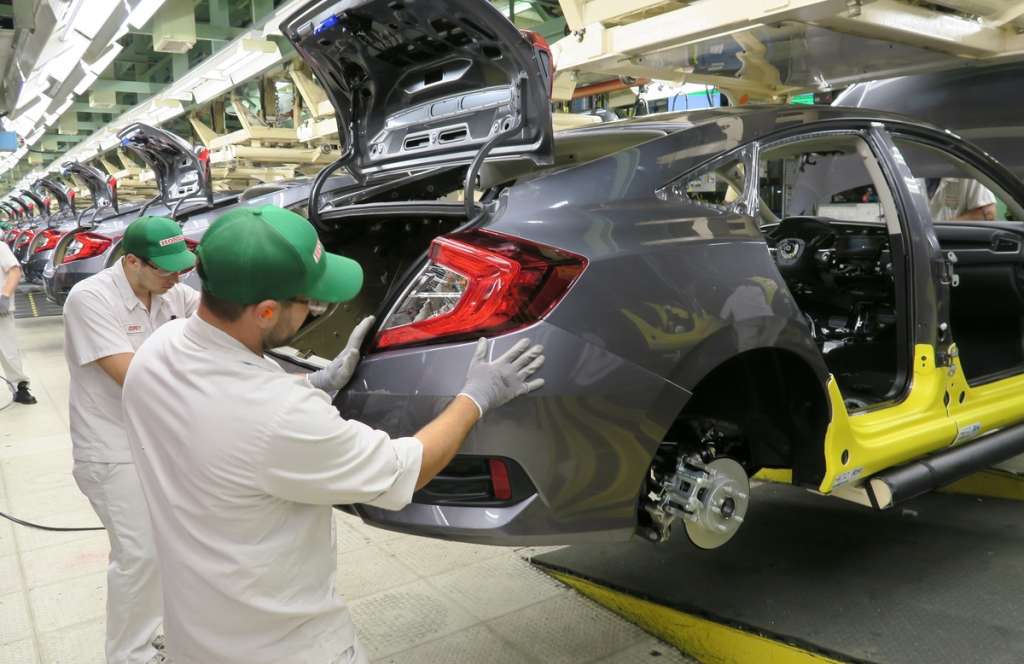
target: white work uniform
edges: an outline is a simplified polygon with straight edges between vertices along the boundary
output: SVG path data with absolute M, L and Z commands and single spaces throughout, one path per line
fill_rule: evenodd
M 148 312 L 133 291 L 124 272 L 121 260 L 115 265 L 75 285 L 63 308 L 65 323 L 65 353 L 70 374 L 70 429 L 73 446 L 75 480 L 106 528 L 111 546 L 108 574 L 106 655 L 108 664 L 132 664 L 148 662 L 156 652 L 151 645 L 162 621 L 161 589 L 151 525 L 124 428 L 121 387 L 95 361 L 116 354 L 134 353 L 158 327 L 174 318 L 186 318 L 198 308 L 199 292 L 181 283 L 162 295 L 153 295 Z
M 14 298 L 12 294 L 7 315 L 0 316 L 0 366 L 6 379 L 16 387 L 21 382 L 26 382 L 30 379 L 24 372 L 16 340 L 14 318 Z M 6 243 L 0 241 L 0 288 L 4 284 L 11 270 L 20 267 L 17 260 Z
M 956 220 L 966 213 L 977 208 L 997 203 L 996 199 L 992 192 L 976 180 L 968 178 L 942 178 L 935 192 L 931 197 L 929 203 L 930 213 L 934 221 L 939 222 Z
M 346 603 L 333 592 L 337 558 L 332 505 L 362 503 L 398 510 L 410 502 L 422 461 L 422 444 L 415 438 L 392 438 L 361 423 L 342 419 L 328 395 L 196 316 L 160 328 L 136 356 L 126 378 L 124 403 L 128 435 L 152 518 L 160 526 L 155 533 L 164 588 L 166 651 L 175 664 L 327 664 L 365 662 Z

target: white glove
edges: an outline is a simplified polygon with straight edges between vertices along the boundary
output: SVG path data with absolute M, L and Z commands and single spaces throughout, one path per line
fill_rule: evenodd
M 0 295 L 0 317 L 2 317 L 10 315 L 10 300 L 11 302 L 10 296 Z
M 345 347 L 327 367 L 307 375 L 307 379 L 312 386 L 328 393 L 336 392 L 345 386 L 353 376 L 360 359 L 360 348 L 368 332 L 375 320 L 375 316 L 367 316 L 352 331 Z
M 500 406 L 517 397 L 538 389 L 544 385 L 544 379 L 526 380 L 541 367 L 544 361 L 542 345 L 531 345 L 530 339 L 521 340 L 502 356 L 492 362 L 487 361 L 488 341 L 482 337 L 478 342 L 468 370 L 466 382 L 460 394 L 469 398 L 479 407 L 481 418 L 489 410 Z

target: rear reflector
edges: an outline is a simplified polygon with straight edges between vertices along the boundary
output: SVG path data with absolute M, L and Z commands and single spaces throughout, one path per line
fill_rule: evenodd
M 375 341 L 374 349 L 379 350 L 469 339 L 509 332 L 528 326 L 546 316 L 565 295 L 586 268 L 587 260 L 581 256 L 558 249 L 486 230 L 472 230 L 434 239 L 429 252 L 429 260 L 385 321 Z
M 492 486 L 493 495 L 496 500 L 509 500 L 512 495 L 511 485 L 509 479 L 508 469 L 503 460 L 493 458 L 488 460 Z

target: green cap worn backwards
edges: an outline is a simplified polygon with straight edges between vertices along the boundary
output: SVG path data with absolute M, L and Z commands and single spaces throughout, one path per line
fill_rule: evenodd
M 301 215 L 272 205 L 256 208 L 238 208 L 226 213 L 213 222 L 197 248 L 204 288 L 215 296 L 231 302 L 246 305 L 269 299 L 283 301 L 299 296 L 328 303 L 345 302 L 356 296 L 361 289 L 363 278 L 362 267 L 355 261 L 338 255 L 325 252 L 314 227 Z
M 196 256 L 188 248 L 183 234 L 177 222 L 165 217 L 147 216 L 139 218 L 129 225 L 123 237 L 122 245 L 126 254 L 132 254 L 151 263 L 161 269 L 172 272 L 182 272 L 195 266 Z

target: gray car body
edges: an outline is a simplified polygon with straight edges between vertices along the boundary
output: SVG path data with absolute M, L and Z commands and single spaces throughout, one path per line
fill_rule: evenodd
M 936 128 L 924 128 L 897 115 L 820 107 L 745 107 L 658 116 L 576 130 L 557 137 L 591 132 L 609 137 L 620 132 L 649 132 L 651 139 L 585 164 L 525 176 L 504 190 L 476 223 L 478 227 L 577 253 L 589 261 L 585 272 L 556 308 L 534 325 L 493 339 L 494 357 L 526 337 L 545 346 L 544 388 L 488 414 L 471 432 L 459 455 L 510 458 L 524 470 L 535 491 L 511 506 L 457 506 L 416 501 L 397 513 L 362 505 L 350 507 L 367 521 L 381 527 L 456 540 L 503 545 L 572 543 L 630 539 L 638 523 L 638 502 L 653 456 L 703 378 L 749 350 L 777 350 L 820 391 L 818 420 L 827 427 L 827 367 L 753 217 L 663 199 L 656 193 L 666 185 L 730 151 L 746 150 L 763 141 L 833 129 L 871 133 L 878 154 L 887 149 L 885 126 L 923 133 L 984 161 L 984 153 Z M 395 435 L 411 435 L 441 412 L 462 387 L 474 344 L 451 343 L 368 354 L 351 383 L 335 400 L 340 413 Z M 910 233 L 915 326 L 910 332 L 915 343 L 936 344 L 935 321 L 943 297 L 934 280 L 939 247 L 924 226 L 927 209 L 912 209 L 910 222 L 923 225 Z M 649 305 L 699 311 L 717 321 L 712 331 L 666 349 L 649 343 L 626 323 L 623 313 Z M 791 460 L 797 483 L 812 487 L 823 471 L 822 427 Z M 763 300 L 753 303 L 744 295 L 752 282 L 771 283 L 777 294 L 766 317 Z M 998 164 L 989 162 L 1007 189 L 1024 201 L 1020 182 Z M 901 186 L 913 178 L 896 161 L 886 164 Z M 383 303 L 378 313 L 384 317 L 394 301 Z

